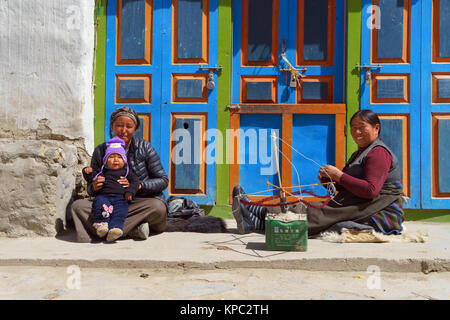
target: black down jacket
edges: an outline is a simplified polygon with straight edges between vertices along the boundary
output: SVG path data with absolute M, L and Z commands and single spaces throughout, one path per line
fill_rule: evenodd
M 137 175 L 142 186 L 142 188 L 137 192 L 136 196 L 141 197 L 151 197 L 160 199 L 167 205 L 165 198 L 162 192 L 168 185 L 168 177 L 160 161 L 160 157 L 148 141 L 136 138 L 133 137 L 127 154 L 129 168 Z M 102 165 L 102 161 L 106 151 L 106 143 L 103 143 L 95 148 L 91 160 L 91 166 L 94 171 L 99 171 Z M 92 183 L 88 183 L 87 190 L 89 195 L 95 196 L 92 186 Z

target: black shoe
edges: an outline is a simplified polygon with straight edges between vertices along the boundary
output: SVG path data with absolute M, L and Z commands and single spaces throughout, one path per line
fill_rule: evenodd
M 245 193 L 243 189 L 240 185 L 236 185 L 233 189 L 232 194 L 233 200 L 236 196 L 240 195 L 244 195 Z M 249 198 L 245 197 L 246 198 L 248 199 Z
M 240 204 L 241 206 L 239 199 L 241 199 L 237 196 L 244 194 L 243 188 L 238 185 L 233 188 L 232 195 L 232 212 L 237 224 L 238 231 L 242 234 L 243 232 L 243 218 L 240 211 Z
M 232 206 L 232 212 L 235 218 L 237 225 L 238 233 L 243 234 L 248 233 L 254 231 L 254 227 L 252 226 L 250 218 L 251 214 L 247 209 L 247 206 L 243 204 L 238 200 L 243 199 L 250 202 L 249 197 L 243 196 L 239 196 L 245 194 L 241 186 L 238 185 L 233 188 L 232 197 L 233 197 Z

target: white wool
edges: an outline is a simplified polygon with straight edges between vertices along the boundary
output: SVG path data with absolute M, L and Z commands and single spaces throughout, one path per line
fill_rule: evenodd
M 268 214 L 268 215 L 271 219 L 283 222 L 302 221 L 306 220 L 306 214 L 301 214 L 290 211 L 285 212 L 287 213 L 280 213 L 276 214 L 272 213 Z
M 408 243 L 406 242 L 423 243 L 428 240 L 428 234 L 424 231 L 419 230 L 415 231 L 409 231 L 403 230 L 403 233 L 399 235 L 386 235 L 380 232 L 372 231 L 365 231 L 342 229 L 342 233 L 340 234 L 337 232 L 331 232 L 327 231 L 320 234 L 318 238 L 319 239 L 330 242 L 345 243 L 351 243 L 362 242 L 366 243 L 371 242 L 376 243 L 385 242 Z

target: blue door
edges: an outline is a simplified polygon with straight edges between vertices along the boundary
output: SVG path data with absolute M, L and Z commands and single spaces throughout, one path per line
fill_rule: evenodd
M 426 0 L 422 1 L 400 0 L 364 0 L 362 11 L 362 32 L 361 63 L 359 67 L 361 71 L 361 109 L 371 109 L 379 114 L 382 126 L 381 137 L 390 147 L 398 157 L 402 171 L 402 180 L 408 208 L 450 208 L 450 186 L 447 182 L 450 177 L 449 167 L 446 163 L 446 156 L 450 147 L 448 119 L 450 96 L 449 82 L 450 70 L 450 8 L 450 0 Z
M 233 5 L 233 64 L 232 89 L 230 154 L 230 188 L 239 183 L 249 194 L 281 185 L 287 187 L 316 184 L 319 165 L 332 164 L 342 168 L 344 164 L 345 150 L 344 128 L 345 124 L 344 85 L 344 44 L 345 0 L 234 0 Z M 322 196 L 326 189 L 319 186 L 313 190 Z M 275 135 L 275 143 L 270 139 L 273 131 Z M 260 198 L 259 194 L 252 198 L 256 200 Z M 303 188 L 292 188 L 297 192 Z M 278 192 L 264 193 L 270 195 Z M 280 150 L 276 154 L 274 148 Z
M 200 204 L 215 204 L 215 174 L 214 153 L 207 153 L 208 146 L 215 143 L 208 140 L 210 129 L 216 128 L 217 92 L 215 85 L 217 78 L 217 50 L 218 0 L 112 0 L 107 3 L 107 53 L 105 137 L 110 138 L 109 117 L 117 107 L 125 105 L 132 107 L 138 112 L 142 127 L 136 134 L 152 143 L 160 156 L 162 164 L 169 176 L 169 185 L 166 195 L 177 195 L 190 198 Z
M 450 208 L 450 167 L 449 163 L 450 155 L 450 26 L 450 0 L 427 0 L 419 2 L 422 6 L 422 52 L 421 79 L 422 83 L 421 94 L 421 125 L 422 135 L 421 139 L 422 189 L 422 207 L 435 209 Z

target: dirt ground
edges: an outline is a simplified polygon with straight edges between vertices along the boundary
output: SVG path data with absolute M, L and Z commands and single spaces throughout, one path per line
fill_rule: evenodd
M 189 300 L 244 300 L 248 299 L 285 300 L 308 300 L 387 299 L 418 300 L 450 299 L 450 272 L 445 272 L 425 274 L 421 273 L 384 273 L 375 266 L 366 272 L 326 272 L 291 270 L 261 269 L 227 269 L 205 270 L 183 268 L 175 269 L 124 269 L 82 268 L 75 265 L 67 267 L 41 267 L 7 266 L 0 267 L 0 299 L 39 300 L 89 300 L 93 299 L 134 300 L 174 299 Z

